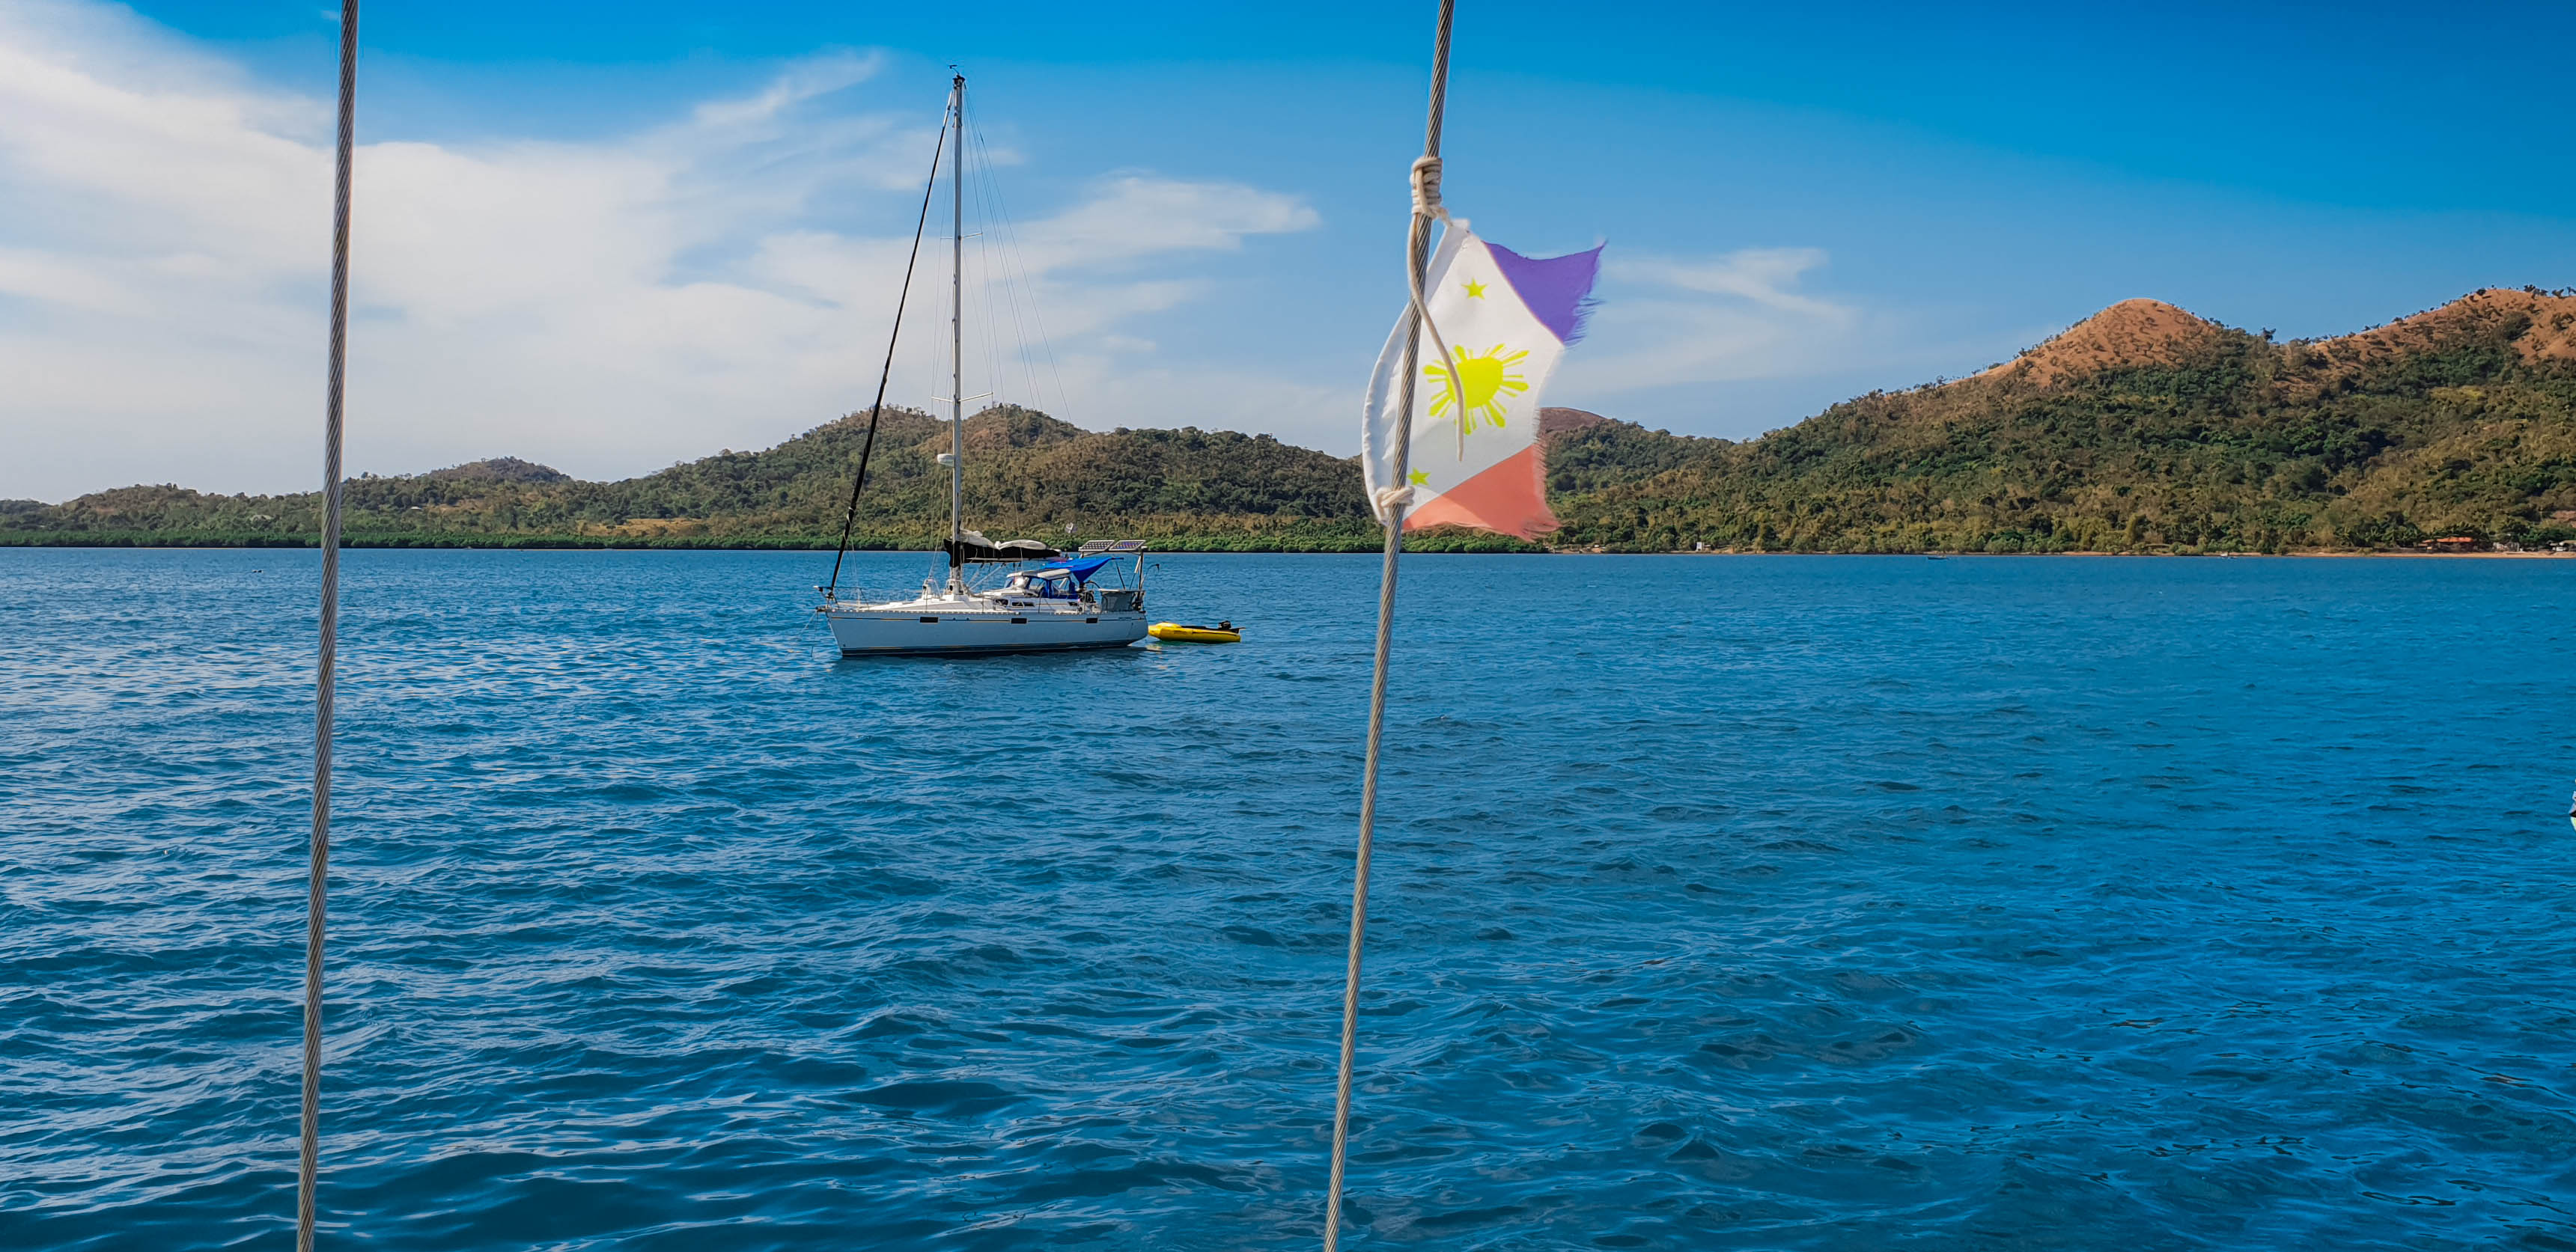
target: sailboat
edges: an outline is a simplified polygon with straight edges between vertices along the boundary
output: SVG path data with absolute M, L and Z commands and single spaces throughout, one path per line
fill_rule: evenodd
M 825 619 L 843 656 L 1018 653 L 1124 647 L 1147 637 L 1143 590 L 1145 542 L 1134 540 L 1092 540 L 1071 554 L 1034 540 L 995 541 L 963 525 L 964 402 L 962 363 L 964 102 L 965 78 L 953 76 L 943 137 L 948 141 L 952 202 L 951 450 L 938 458 L 951 473 L 951 527 L 946 545 L 947 578 L 925 577 L 918 596 L 874 602 L 839 598 L 839 556 L 817 612 Z M 851 499 L 850 518 L 854 517 L 884 392 L 883 374 Z M 969 567 L 1020 565 L 996 586 L 976 587 L 968 576 Z M 924 222 L 938 173 L 935 155 L 930 189 L 925 191 Z M 850 521 L 846 519 L 841 552 L 847 552 Z M 1112 577 L 1130 575 L 1123 585 L 1109 585 Z M 896 313 L 899 336 L 902 297 Z

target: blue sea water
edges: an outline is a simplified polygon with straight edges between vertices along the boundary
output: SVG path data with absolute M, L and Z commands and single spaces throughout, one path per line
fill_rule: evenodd
M 2562 814 L 2576 759 L 2576 561 L 1482 557 L 1424 556 L 1405 565 L 1351 1181 L 1352 1247 L 1874 1249 L 2576 1249 L 2576 838 Z M 389 1249 L 1308 1248 L 1318 1235 L 1377 566 L 1374 557 L 1168 556 L 1150 574 L 1157 616 L 1246 623 L 1243 645 L 963 661 L 838 659 L 809 609 L 815 554 L 368 551 L 348 554 L 322 1198 L 328 1245 Z M 0 1248 L 283 1248 L 292 1229 L 314 553 L 0 551 Z M 866 554 L 863 582 L 912 582 L 926 557 Z

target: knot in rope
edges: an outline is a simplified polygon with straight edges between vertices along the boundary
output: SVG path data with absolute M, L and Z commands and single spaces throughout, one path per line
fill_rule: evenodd
M 1442 159 L 1436 155 L 1425 155 L 1413 162 L 1410 173 L 1415 231 L 1411 247 L 1420 247 L 1429 220 L 1446 222 L 1448 231 L 1464 231 L 1465 219 L 1452 219 L 1441 201 Z M 1452 354 L 1431 318 L 1423 285 L 1425 277 L 1418 265 L 1419 253 L 1409 253 L 1408 272 L 1412 310 L 1435 347 L 1434 359 L 1444 364 L 1433 369 L 1446 377 L 1452 400 L 1462 418 L 1466 412 L 1464 395 L 1454 369 L 1446 368 Z M 1465 428 L 1463 420 L 1459 426 L 1462 459 Z M 1381 513 L 1389 506 L 1381 502 Z
M 1408 508 L 1415 502 L 1415 491 L 1409 484 L 1378 489 L 1374 494 L 1373 500 L 1379 513 L 1384 515 L 1399 507 Z
M 1412 247 L 1419 247 L 1430 220 L 1442 220 L 1450 231 L 1464 231 L 1465 219 L 1452 219 L 1441 202 L 1442 158 L 1425 154 L 1411 165 L 1410 178 L 1413 197 L 1414 233 Z M 1412 310 L 1435 349 L 1434 359 L 1443 365 L 1434 367 L 1434 372 L 1443 375 L 1462 419 L 1466 412 L 1465 398 L 1455 370 L 1446 364 L 1452 360 L 1448 346 L 1432 320 L 1423 286 L 1425 275 L 1418 266 L 1419 252 L 1409 252 L 1408 272 Z M 1409 489 L 1398 487 L 1387 490 L 1406 492 L 1406 498 L 1393 503 L 1410 505 Z M 1465 426 L 1463 420 L 1458 427 L 1463 460 Z M 1380 501 L 1381 515 L 1393 506 Z
M 1418 216 L 1444 219 L 1448 216 L 1441 199 L 1442 161 L 1440 157 L 1426 155 L 1416 160 L 1411 167 L 1411 183 L 1413 198 L 1413 212 Z

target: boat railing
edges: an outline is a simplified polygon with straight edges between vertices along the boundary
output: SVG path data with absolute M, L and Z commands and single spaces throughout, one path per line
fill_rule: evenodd
M 834 608 L 854 608 L 870 603 L 875 599 L 893 598 L 880 593 L 875 593 L 855 584 L 844 583 L 835 591 L 821 587 L 816 588 L 824 597 L 817 611 L 827 611 Z

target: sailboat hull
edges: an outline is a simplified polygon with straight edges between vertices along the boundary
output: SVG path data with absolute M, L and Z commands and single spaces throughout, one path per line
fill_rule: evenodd
M 866 607 L 831 610 L 825 616 L 843 656 L 908 655 L 982 655 L 1119 648 L 1146 638 L 1148 625 L 1143 612 L 1084 614 L 1035 612 L 1031 613 L 890 611 Z

